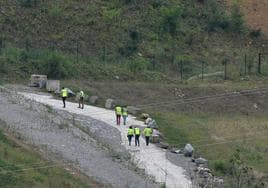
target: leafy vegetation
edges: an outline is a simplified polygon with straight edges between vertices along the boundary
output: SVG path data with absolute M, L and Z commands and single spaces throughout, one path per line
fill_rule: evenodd
M 85 2 L 63 1 L 15 0 L 19 3 L 7 1 L 2 8 L 6 14 L 5 18 L 0 20 L 1 31 L 1 61 L 6 63 L 1 69 L 1 74 L 13 78 L 10 72 L 15 70 L 20 76 L 27 77 L 33 72 L 47 74 L 53 78 L 82 78 L 87 77 L 95 79 L 112 79 L 117 75 L 124 75 L 123 77 L 129 79 L 138 78 L 142 80 L 151 79 L 150 74 L 162 74 L 172 77 L 180 74 L 183 68 L 184 80 L 201 72 L 200 61 L 205 62 L 210 68 L 209 72 L 216 72 L 221 65 L 222 60 L 227 57 L 230 59 L 230 66 L 239 67 L 244 63 L 244 56 L 247 52 L 244 48 L 245 41 L 253 41 L 250 49 L 256 57 L 258 53 L 257 42 L 261 40 L 263 36 L 248 29 L 245 24 L 237 3 L 229 10 L 221 2 L 212 0 L 200 1 L 193 0 L 185 1 L 173 1 L 155 0 L 146 2 L 137 0 L 131 1 L 117 0 L 93 2 L 89 4 Z M 183 67 L 177 64 L 184 58 Z

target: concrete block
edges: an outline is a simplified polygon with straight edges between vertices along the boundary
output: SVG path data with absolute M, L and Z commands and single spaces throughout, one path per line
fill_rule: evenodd
M 115 106 L 115 100 L 111 99 L 107 99 L 105 104 L 105 108 L 108 109 L 113 109 Z
M 30 82 L 30 86 L 38 87 L 40 88 L 44 88 L 46 85 L 47 79 L 47 75 L 43 75 L 33 74 L 32 76 L 31 74 Z
M 60 90 L 60 81 L 58 80 L 47 80 L 46 87 L 47 91 L 52 92 L 54 92 Z

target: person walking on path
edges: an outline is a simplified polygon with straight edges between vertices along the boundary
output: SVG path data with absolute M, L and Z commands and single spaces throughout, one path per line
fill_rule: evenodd
M 132 137 L 134 136 L 134 130 L 132 126 L 129 126 L 127 133 L 128 140 L 129 142 L 129 146 L 131 146 Z
M 117 105 L 115 108 L 116 119 L 117 125 L 120 125 L 121 118 L 122 112 L 122 108 L 121 107 Z
M 140 146 L 139 138 L 140 136 L 140 128 L 139 127 L 135 127 L 134 129 L 135 141 L 135 146 Z
M 83 91 L 81 90 L 79 93 L 79 107 L 78 108 L 84 109 L 84 97 L 85 95 Z
M 126 125 L 126 120 L 128 115 L 128 111 L 126 106 L 125 105 L 122 109 L 122 110 L 123 124 Z
M 148 126 L 144 129 L 143 133 L 145 137 L 146 142 L 146 146 L 150 145 L 149 144 L 149 141 L 151 136 L 153 132 L 152 128 Z
M 65 104 L 66 99 L 68 96 L 68 92 L 67 88 L 62 87 L 61 93 L 63 104 L 63 108 L 67 107 L 66 106 L 66 102 Z

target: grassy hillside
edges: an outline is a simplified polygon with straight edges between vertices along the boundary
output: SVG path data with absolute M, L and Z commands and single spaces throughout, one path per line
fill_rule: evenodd
M 267 137 L 262 137 L 267 134 L 267 94 L 259 95 L 242 95 L 233 99 L 225 98 L 217 100 L 203 101 L 191 104 L 172 104 L 171 102 L 195 97 L 206 96 L 251 88 L 267 86 L 268 64 L 268 55 L 262 57 L 262 75 L 257 74 L 258 53 L 267 51 L 267 43 L 266 36 L 255 28 L 248 28 L 237 3 L 225 5 L 223 1 L 207 0 L 152 0 L 148 1 L 140 0 L 92 0 L 88 1 L 56 0 L 0 0 L 0 26 L 1 30 L 0 41 L 0 78 L 9 82 L 27 80 L 32 73 L 39 73 L 46 74 L 51 78 L 58 78 L 63 79 L 63 85 L 78 91 L 81 87 L 90 95 L 99 95 L 102 104 L 106 98 L 115 98 L 119 103 L 140 106 L 152 115 L 157 121 L 167 141 L 172 145 L 180 147 L 187 142 L 193 143 L 198 153 L 210 160 L 210 166 L 216 174 L 222 175 L 232 180 L 235 174 L 234 168 L 234 157 L 239 163 L 238 167 L 252 167 L 256 177 L 267 177 Z M 165 102 L 169 105 L 157 105 L 147 108 L 146 104 Z M 205 82 L 200 82 L 203 64 Z M 225 63 L 227 72 L 228 81 L 224 81 Z M 248 187 L 253 187 L 257 181 L 253 181 Z M 232 181 L 229 187 L 235 187 Z M 184 82 L 176 82 L 182 78 Z
M 67 187 L 100 187 L 93 181 L 87 180 L 87 183 L 72 175 L 61 167 L 60 165 L 54 164 L 44 160 L 37 154 L 32 151 L 29 151 L 24 148 L 8 138 L 0 131 L 0 187 L 58 187 L 66 188 Z M 0 121 L 1 124 L 4 123 Z
M 16 0 L 12 1 L 2 0 L 0 21 L 1 35 L 1 63 L 5 65 L 1 67 L 0 74 L 19 77 L 25 77 L 34 72 L 47 74 L 51 77 L 58 78 L 76 78 L 113 79 L 118 75 L 122 79 L 161 80 L 168 76 L 177 78 L 183 71 L 184 79 L 200 74 L 202 62 L 205 62 L 205 73 L 211 73 L 223 71 L 223 62 L 227 62 L 234 73 L 233 77 L 239 77 L 244 72 L 244 54 L 248 55 L 247 73 L 256 73 L 258 46 L 263 38 L 261 34 L 253 35 L 251 30 L 246 27 L 238 6 L 233 5 L 230 9 L 226 9 L 224 4 L 218 1 L 210 0 L 201 1 L 195 0 L 186 1 L 180 0 L 168 1 L 162 0 L 142 1 L 138 0 L 82 1 L 59 0 L 55 1 L 27 0 Z

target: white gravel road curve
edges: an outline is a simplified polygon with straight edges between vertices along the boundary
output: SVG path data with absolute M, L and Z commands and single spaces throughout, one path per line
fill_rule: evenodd
M 56 109 L 66 110 L 71 113 L 81 115 L 87 116 L 104 122 L 111 126 L 116 128 L 120 131 L 121 135 L 122 143 L 131 154 L 133 159 L 138 166 L 146 171 L 147 174 L 153 176 L 157 182 L 161 183 L 165 182 L 166 187 L 173 188 L 187 188 L 192 186 L 191 182 L 186 175 L 186 171 L 181 167 L 175 165 L 166 159 L 166 152 L 152 144 L 148 146 L 145 146 L 145 140 L 141 138 L 141 142 L 140 147 L 133 146 L 128 146 L 127 135 L 127 126 L 117 126 L 115 123 L 115 115 L 113 110 L 109 110 L 93 106 L 85 105 L 85 108 L 83 110 L 78 108 L 76 103 L 68 102 L 66 104 L 66 108 L 62 108 L 62 101 L 60 100 L 53 99 L 52 96 L 37 94 L 20 92 L 25 97 L 50 106 Z M 136 120 L 134 116 L 129 115 L 127 122 L 128 125 L 134 125 L 145 126 L 143 122 Z

